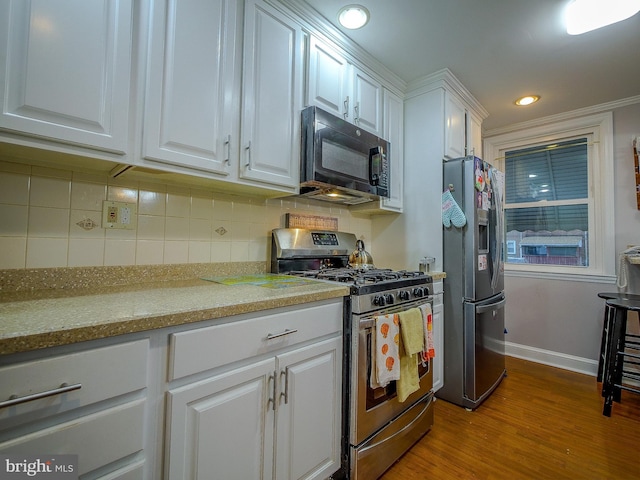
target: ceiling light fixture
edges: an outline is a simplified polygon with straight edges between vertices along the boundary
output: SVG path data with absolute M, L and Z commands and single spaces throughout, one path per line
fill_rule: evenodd
M 536 95 L 529 95 L 520 98 L 515 101 L 515 104 L 519 106 L 526 106 L 534 103 L 540 100 L 540 96 Z
M 353 5 L 348 5 L 340 9 L 338 13 L 338 22 L 344 27 L 350 29 L 359 29 L 368 23 L 370 16 L 369 12 L 363 5 L 351 4 Z
M 605 2 L 601 0 L 572 0 L 567 6 L 565 10 L 565 21 L 567 33 L 571 35 L 578 35 L 624 20 L 633 16 L 640 11 L 640 0 L 609 0 Z

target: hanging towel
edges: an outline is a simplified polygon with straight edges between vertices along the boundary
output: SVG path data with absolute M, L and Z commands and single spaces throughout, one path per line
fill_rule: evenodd
M 422 313 L 423 317 L 424 324 L 425 342 L 425 348 L 422 354 L 422 361 L 426 363 L 428 361 L 436 356 L 435 351 L 433 333 L 432 309 L 430 304 L 424 304 L 419 307 Z
M 403 403 L 411 394 L 419 389 L 418 359 L 419 355 L 424 349 L 424 326 L 422 313 L 417 307 L 400 313 L 399 315 L 401 338 L 399 351 L 400 357 L 400 378 L 396 384 L 398 400 Z
M 375 333 L 372 337 L 372 365 L 376 368 L 372 368 L 370 381 L 372 388 L 384 387 L 391 382 L 400 378 L 399 344 L 400 340 L 399 325 L 399 320 L 397 314 L 389 314 L 374 317 L 374 323 Z

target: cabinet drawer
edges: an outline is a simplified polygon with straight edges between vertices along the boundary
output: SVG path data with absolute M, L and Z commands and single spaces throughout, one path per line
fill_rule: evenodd
M 78 389 L 33 400 L 13 406 L 0 408 L 0 434 L 6 428 L 10 428 L 25 422 L 29 422 L 144 388 L 147 381 L 147 365 L 148 339 L 136 341 L 20 363 L 0 368 L 0 401 L 7 401 L 11 396 L 22 397 L 47 392 L 55 392 L 62 384 L 82 386 Z
M 175 379 L 283 348 L 342 330 L 343 302 L 315 306 L 261 316 L 189 331 L 172 334 L 170 340 L 170 359 L 169 380 Z
M 95 413 L 75 420 L 60 424 L 0 443 L 0 452 L 7 454 L 41 455 L 70 454 L 78 455 L 78 474 L 81 475 L 118 460 L 143 450 L 144 426 L 144 399 Z

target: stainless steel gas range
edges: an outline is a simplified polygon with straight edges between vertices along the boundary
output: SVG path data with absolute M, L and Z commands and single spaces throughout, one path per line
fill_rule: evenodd
M 349 284 L 351 294 L 345 301 L 344 335 L 343 422 L 344 437 L 343 446 L 343 469 L 333 477 L 369 480 L 376 479 L 433 426 L 433 399 L 431 361 L 419 366 L 419 389 L 408 397 L 404 402 L 400 402 L 396 393 L 396 382 L 391 382 L 385 387 L 372 388 L 370 379 L 372 364 L 371 341 L 375 333 L 374 320 L 377 315 L 400 312 L 432 302 L 432 278 L 422 272 L 393 270 L 378 268 L 357 269 L 349 267 L 349 256 L 356 246 L 356 235 L 344 232 L 282 228 L 272 231 L 271 271 Z

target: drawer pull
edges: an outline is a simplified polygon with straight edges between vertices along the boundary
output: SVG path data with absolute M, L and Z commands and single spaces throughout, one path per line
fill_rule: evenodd
M 17 405 L 31 401 L 65 393 L 80 389 L 82 385 L 79 383 L 71 385 L 64 383 L 57 388 L 42 392 L 32 394 L 20 397 L 13 395 L 7 400 L 0 402 L 0 408 L 3 408 Z
M 277 334 L 273 334 L 269 333 L 266 338 L 267 340 L 271 340 L 280 337 L 292 334 L 298 332 L 298 330 L 296 329 L 286 329 L 282 332 Z

